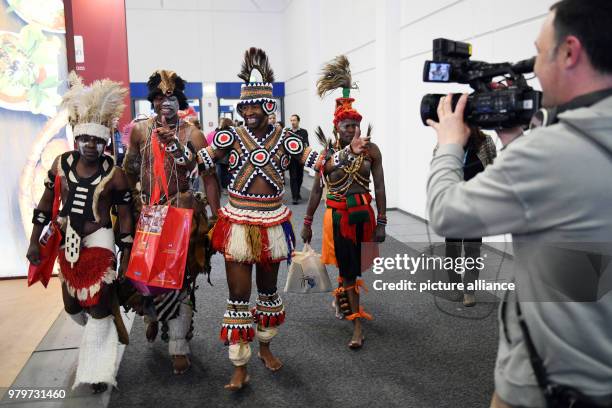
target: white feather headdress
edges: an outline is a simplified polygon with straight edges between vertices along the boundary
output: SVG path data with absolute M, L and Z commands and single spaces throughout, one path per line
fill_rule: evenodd
M 112 122 L 121 116 L 125 107 L 124 98 L 127 93 L 127 89 L 122 87 L 120 83 L 106 79 L 94 81 L 90 86 L 85 86 L 81 78 L 74 71 L 69 74 L 70 89 L 63 95 L 62 107 L 68 110 L 70 122 L 73 126 L 74 138 L 84 134 L 98 137 L 108 141 L 111 135 Z

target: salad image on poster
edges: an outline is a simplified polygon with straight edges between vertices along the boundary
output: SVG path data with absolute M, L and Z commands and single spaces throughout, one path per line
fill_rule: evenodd
M 45 36 L 41 29 L 32 25 L 27 25 L 21 29 L 18 34 L 0 30 L 0 107 L 12 110 L 29 111 L 35 114 L 41 113 L 51 117 L 57 110 L 57 105 L 62 101 L 57 89 L 59 85 L 57 57 L 61 44 L 58 38 Z

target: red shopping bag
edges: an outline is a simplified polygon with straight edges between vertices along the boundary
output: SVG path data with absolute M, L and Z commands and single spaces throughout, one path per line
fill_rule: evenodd
M 145 294 L 158 294 L 160 291 L 148 290 L 149 286 L 171 290 L 178 289 L 182 287 L 187 257 L 193 210 L 162 205 L 148 206 L 143 206 L 139 220 L 126 276 L 136 283 L 135 287 Z
M 43 285 L 46 288 L 51 277 L 56 259 L 57 259 L 62 237 L 60 228 L 56 221 L 59 210 L 60 197 L 61 191 L 61 180 L 59 175 L 56 175 L 55 180 L 54 195 L 54 199 L 52 211 L 52 220 L 48 227 L 48 230 L 43 232 L 43 242 L 39 242 L 40 256 L 40 263 L 36 265 L 30 263 L 28 270 L 28 286 L 32 286 L 36 282 L 40 281 Z
M 193 210 L 173 207 L 169 207 L 167 213 L 165 221 L 160 238 L 157 252 L 154 261 L 148 284 L 152 286 L 173 289 L 179 289 L 182 287 L 188 251 Z
M 164 222 L 169 208 L 169 206 L 152 205 L 143 205 L 137 225 L 134 240 L 127 271 L 126 276 L 132 280 L 146 285 L 149 281 L 153 270 L 153 266 L 158 249 Z
M 126 276 L 131 279 L 137 289 L 145 295 L 155 295 L 167 291 L 181 288 L 183 283 L 191 226 L 193 210 L 173 207 L 166 205 L 144 205 L 142 209 L 138 223 Z M 155 134 L 152 134 L 152 144 L 154 156 L 154 183 L 151 203 L 159 203 L 160 193 L 159 184 L 168 198 L 167 184 L 163 164 L 165 158 Z M 159 288 L 165 289 L 160 292 Z

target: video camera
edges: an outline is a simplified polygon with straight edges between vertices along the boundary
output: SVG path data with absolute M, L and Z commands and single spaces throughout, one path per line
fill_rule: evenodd
M 533 115 L 539 110 L 542 93 L 529 86 L 523 74 L 532 73 L 536 57 L 516 63 L 491 63 L 470 60 L 472 48 L 471 44 L 436 38 L 433 42 L 433 61 L 425 61 L 423 76 L 423 82 L 435 82 L 467 84 L 475 91 L 469 95 L 465 111 L 466 124 L 486 129 L 510 128 L 528 125 Z M 437 107 L 442 94 L 427 94 L 422 98 L 420 110 L 422 120 L 425 125 L 428 118 L 438 122 Z M 497 87 L 492 79 L 504 76 L 506 87 Z M 461 95 L 454 93 L 452 101 L 453 110 Z

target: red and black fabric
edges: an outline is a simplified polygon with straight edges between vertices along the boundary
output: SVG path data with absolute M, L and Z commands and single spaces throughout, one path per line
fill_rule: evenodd
M 101 291 L 103 285 L 112 283 L 115 276 L 115 255 L 111 250 L 100 247 L 81 247 L 78 261 L 73 265 L 65 259 L 65 251 L 59 251 L 59 262 L 62 278 L 71 296 L 75 297 L 83 307 L 90 307 L 98 304 Z
M 371 204 L 372 198 L 369 193 L 348 195 L 344 198 L 328 194 L 326 203 L 328 208 L 332 208 L 333 234 L 335 255 L 337 260 L 340 276 L 345 279 L 354 279 L 371 265 L 373 258 L 378 255 L 371 250 L 376 251 L 377 247 L 373 245 L 363 248 L 362 243 L 372 242 L 376 226 L 376 219 Z M 366 251 L 366 257 L 362 257 L 364 248 Z

